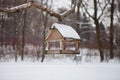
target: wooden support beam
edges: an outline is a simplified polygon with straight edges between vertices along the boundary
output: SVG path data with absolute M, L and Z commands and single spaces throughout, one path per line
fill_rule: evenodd
M 79 42 L 77 40 L 75 43 L 76 49 L 77 52 L 79 49 Z

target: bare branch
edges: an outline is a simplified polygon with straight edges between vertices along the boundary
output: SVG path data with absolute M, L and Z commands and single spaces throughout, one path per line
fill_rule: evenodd
M 120 13 L 118 12 L 116 12 L 116 16 L 119 22 L 120 22 Z
M 101 3 L 98 3 L 100 8 L 102 12 L 99 16 L 98 19 L 99 20 L 103 14 L 109 2 L 108 0 L 108 3 L 106 2 L 104 7 L 102 9 Z M 105 0 L 105 1 L 106 1 L 107 0 Z
M 41 4 L 36 3 L 38 4 L 34 3 L 34 7 L 35 7 L 42 10 L 42 11 L 46 11 L 50 16 L 54 16 L 58 18 L 59 19 L 61 19 L 61 16 L 57 13 L 53 11 Z
M 10 8 L 1 8 L 0 6 L 0 12 L 11 13 L 17 12 L 18 11 L 27 9 L 31 7 L 33 2 L 32 1 L 27 3 L 14 7 Z
M 29 8 L 34 7 L 42 10 L 43 11 L 47 12 L 50 16 L 52 16 L 56 17 L 60 20 L 64 19 L 65 17 L 73 12 L 75 8 L 75 6 L 72 6 L 74 7 L 69 10 L 61 14 L 55 12 L 51 10 L 47 7 L 46 7 L 43 5 L 34 1 L 30 1 L 32 2 L 28 2 L 24 4 L 14 7 L 10 8 L 1 8 L 0 6 L 0 12 L 11 13 L 13 13 L 19 11 L 25 10 Z
M 75 4 L 74 7 L 67 11 L 61 14 L 60 14 L 62 18 L 63 19 L 69 15 L 74 12 L 75 8 Z
M 81 3 L 81 4 L 86 12 L 89 16 L 89 18 L 90 16 L 93 20 L 94 18 L 88 11 L 84 3 L 83 2 L 82 0 Z

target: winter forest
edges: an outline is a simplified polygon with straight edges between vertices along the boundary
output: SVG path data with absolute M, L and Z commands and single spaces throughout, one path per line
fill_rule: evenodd
M 40 57 L 44 58 L 45 56 L 45 37 L 47 34 L 52 24 L 56 22 L 59 23 L 72 26 L 77 32 L 80 36 L 81 38 L 80 45 L 80 49 L 88 49 L 88 53 L 89 51 L 91 53 L 87 56 L 92 56 L 94 52 L 94 50 L 98 50 L 100 57 L 101 62 L 107 59 L 112 59 L 115 57 L 120 57 L 120 28 L 120 16 L 120 5 L 119 7 L 120 1 L 118 0 L 90 0 L 92 1 L 86 0 L 70 0 L 60 1 L 56 2 L 55 0 L 39 0 L 35 1 L 25 0 L 0 0 L 0 59 L 5 57 L 8 56 L 14 58 L 17 62 L 17 57 L 21 56 L 21 60 L 24 60 L 24 57 L 28 56 L 32 56 L 37 58 L 38 60 Z
M 50 80 L 48 79 L 55 80 L 77 80 L 81 79 L 86 80 L 120 80 L 119 73 L 120 75 L 120 0 L 0 0 L 0 80 L 38 80 L 42 78 L 44 80 Z M 68 38 L 63 36 L 64 38 L 60 38 L 60 43 L 58 39 L 57 35 L 61 36 L 61 34 L 67 34 L 67 36 L 73 36 L 72 38 Z M 80 36 L 80 40 L 78 39 L 74 39 L 77 35 Z M 60 49 L 58 53 L 59 54 L 53 53 L 53 48 L 56 52 Z M 64 26 L 69 26 L 73 28 L 70 30 Z M 77 33 L 75 34 L 70 34 L 73 30 Z M 53 39 L 53 41 L 49 41 L 49 38 Z M 68 52 L 65 55 L 65 49 Z M 49 74 L 48 78 L 44 76 Z M 92 71 L 95 76 L 91 75 Z M 39 73 L 42 77 L 39 78 Z M 30 70 L 27 72 L 23 70 Z M 20 72 L 19 75 L 15 73 Z M 67 74 L 71 75 L 69 78 Z M 88 70 L 85 73 L 84 70 Z M 42 72 L 36 72 L 40 70 Z M 32 75 L 29 78 L 29 74 Z M 48 64 L 53 64 L 52 66 Z M 64 64 L 66 66 L 61 66 Z M 71 52 L 74 50 L 74 53 Z M 24 72 L 22 75 L 22 71 Z M 109 74 L 109 76 L 105 74 Z M 62 77 L 58 76 L 61 75 Z M 50 49 L 50 51 L 47 50 Z M 12 72 L 12 74 L 9 73 Z

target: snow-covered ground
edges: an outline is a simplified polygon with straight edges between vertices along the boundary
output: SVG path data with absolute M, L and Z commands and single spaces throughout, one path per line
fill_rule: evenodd
M 44 63 L 38 62 L 30 62 L 26 61 L 22 62 L 20 61 L 16 62 L 12 61 L 6 62 L 0 62 L 0 80 L 120 80 L 120 64 L 118 63 L 81 63 L 77 64 L 68 60 L 68 62 L 64 62 L 59 64 L 57 62 L 49 63 L 45 61 Z
M 8 47 L 8 51 L 4 47 L 5 50 L 3 50 L 8 52 L 5 53 L 6 55 L 7 56 L 1 57 L 0 62 L 0 80 L 120 80 L 120 59 L 114 58 L 116 59 L 110 60 L 105 60 L 104 62 L 100 63 L 99 55 L 97 50 L 80 49 L 81 53 L 80 56 L 78 53 L 77 57 L 78 56 L 82 59 L 76 60 L 78 59 L 74 60 L 74 56 L 76 55 L 58 54 L 51 54 L 45 55 L 45 59 L 43 63 L 40 62 L 40 59 L 38 62 L 36 56 L 24 56 L 24 61 L 21 61 L 21 59 L 19 55 L 16 63 L 15 60 L 14 55 L 7 55 L 7 53 L 10 52 Z M 31 52 L 32 47 L 29 46 L 30 52 L 28 53 L 32 53 Z M 12 50 L 14 49 L 9 49 Z
M 86 49 L 82 49 L 81 52 L 82 59 L 80 61 L 74 60 L 73 61 L 74 57 L 70 55 L 66 55 L 68 56 L 62 54 L 54 55 L 46 55 L 44 62 L 42 63 L 32 56 L 31 58 L 24 57 L 24 61 L 21 61 L 19 56 L 17 62 L 14 61 L 14 57 L 10 58 L 11 57 L 7 56 L 4 58 L 0 60 L 0 80 L 120 80 L 120 60 L 118 59 L 111 60 L 102 62 L 101 64 L 99 61 L 99 55 L 96 53 L 99 53 L 95 50 L 90 50 L 92 51 Z M 97 56 L 90 56 L 88 54 L 92 52 L 92 53 Z

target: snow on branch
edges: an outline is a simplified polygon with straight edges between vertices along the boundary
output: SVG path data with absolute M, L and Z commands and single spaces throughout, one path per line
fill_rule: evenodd
M 73 12 L 74 12 L 75 8 L 75 6 L 73 6 L 70 10 L 65 12 L 61 14 L 62 18 L 66 18 L 65 17 Z
M 51 16 L 57 17 L 60 21 L 61 19 L 61 15 L 51 10 L 47 7 L 39 3 L 34 3 L 34 7 L 35 7 L 43 11 L 45 11 Z
M 61 14 L 55 12 L 51 10 L 47 7 L 39 3 L 34 1 L 29 1 L 31 2 L 28 2 L 24 4 L 10 8 L 4 8 L 0 7 L 0 12 L 11 13 L 17 12 L 18 11 L 27 10 L 29 8 L 34 7 L 46 12 L 51 16 L 57 17 L 59 21 L 60 20 L 61 20 L 65 18 L 65 17 L 73 12 L 75 8 L 75 6 L 69 10 L 64 12 L 65 13 L 61 13 Z
M 27 3 L 14 7 L 10 8 L 1 8 L 0 6 L 0 12 L 13 13 L 18 11 L 27 9 L 31 7 L 32 5 L 32 1 Z
M 16 12 L 14 11 L 18 10 L 26 9 L 32 6 L 32 4 L 33 3 L 29 2 L 25 4 L 24 4 L 14 7 L 10 8 L 11 11 Z

